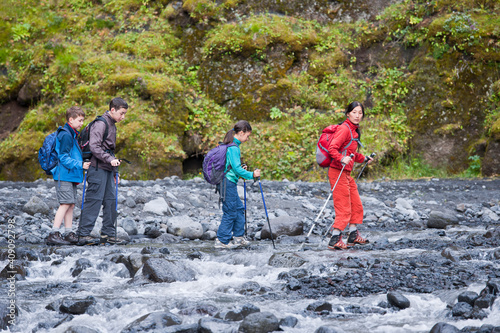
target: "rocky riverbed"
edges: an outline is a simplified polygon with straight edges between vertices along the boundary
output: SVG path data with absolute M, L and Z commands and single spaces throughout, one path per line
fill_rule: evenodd
M 30 183 L 0 182 L 0 207 L 2 299 L 5 304 L 0 311 L 0 327 L 15 332 L 268 332 L 276 331 L 307 332 L 500 332 L 500 190 L 500 179 L 391 181 L 360 182 L 359 189 L 365 209 L 365 217 L 361 232 L 371 243 L 344 251 L 327 250 L 325 233 L 333 221 L 334 213 L 331 202 L 319 217 L 310 237 L 305 238 L 330 192 L 327 183 L 279 182 L 261 181 L 272 233 L 276 238 L 272 244 L 259 184 L 240 182 L 240 197 L 247 190 L 247 235 L 252 244 L 244 249 L 214 250 L 213 243 L 221 215 L 214 189 L 200 178 L 184 181 L 176 177 L 153 181 L 122 181 L 118 189 L 118 236 L 130 240 L 126 246 L 72 246 L 48 247 L 44 243 L 49 232 L 57 205 L 54 182 L 43 180 Z M 101 220 L 100 216 L 92 234 L 98 237 Z M 75 211 L 75 227 L 79 223 L 80 206 Z

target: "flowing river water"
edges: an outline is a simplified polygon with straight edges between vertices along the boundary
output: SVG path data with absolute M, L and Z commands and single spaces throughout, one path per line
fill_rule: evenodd
M 386 300 L 386 293 L 376 293 L 363 297 L 354 297 L 331 295 L 314 298 L 299 297 L 286 286 L 286 281 L 279 279 L 279 274 L 295 269 L 269 266 L 269 260 L 273 254 L 296 251 L 297 245 L 278 244 L 275 251 L 269 241 L 261 241 L 248 249 L 226 250 L 214 250 L 211 242 L 193 242 L 169 245 L 168 258 L 180 261 L 196 272 L 196 279 L 188 282 L 158 283 L 130 283 L 130 278 L 119 277 L 120 265 L 110 265 L 109 257 L 118 252 L 125 255 L 140 251 L 147 244 L 122 247 L 83 247 L 54 249 L 45 259 L 31 262 L 26 280 L 17 282 L 17 304 L 20 309 L 19 322 L 11 328 L 11 332 L 67 332 L 69 327 L 82 325 L 95 329 L 99 332 L 119 332 L 135 319 L 152 312 L 168 310 L 183 317 L 183 324 L 194 323 L 207 314 L 192 313 L 184 310 L 198 306 L 210 306 L 221 310 L 251 304 L 280 318 L 292 316 L 299 320 L 295 327 L 281 327 L 286 332 L 314 332 L 318 327 L 330 324 L 345 332 L 378 332 L 383 333 L 428 332 L 436 322 L 449 322 L 460 328 L 465 326 L 500 325 L 500 302 L 496 301 L 484 320 L 456 320 L 449 317 L 447 306 L 453 303 L 459 293 L 468 290 L 479 292 L 484 288 L 484 281 L 479 281 L 463 288 L 436 291 L 431 293 L 404 293 L 411 303 L 409 308 L 398 311 L 384 310 L 377 305 Z M 336 274 L 339 270 L 333 263 L 353 257 L 369 260 L 407 260 L 422 253 L 423 249 L 406 249 L 395 251 L 372 251 L 352 250 L 335 252 L 323 249 L 295 252 L 307 262 L 300 267 L 314 276 L 327 278 Z M 47 304 L 65 297 L 84 298 L 92 295 L 97 301 L 90 312 L 75 316 L 71 321 L 65 322 L 59 313 L 46 309 Z M 305 310 L 307 306 L 317 300 L 327 301 L 333 305 L 333 310 L 327 314 L 320 314 Z M 79 258 L 90 259 L 91 265 L 76 278 L 72 276 L 72 269 Z M 63 321 L 59 326 L 45 330 L 40 323 Z M 389 234 L 389 241 L 393 242 L 402 237 L 399 233 Z M 407 237 L 433 237 L 430 233 L 426 235 L 416 233 Z M 238 322 L 235 323 L 233 332 L 237 332 Z
M 300 245 L 329 190 L 326 184 L 270 182 L 265 184 L 269 213 L 280 213 L 280 209 L 305 222 L 303 235 L 278 238 L 274 249 L 270 240 L 254 240 L 265 221 L 259 189 L 250 187 L 250 229 L 252 244 L 246 248 L 227 250 L 214 249 L 212 240 L 192 240 L 176 238 L 174 242 L 145 238 L 141 232 L 126 246 L 46 246 L 40 242 L 52 220 L 41 214 L 29 215 L 20 210 L 30 197 L 38 195 L 48 202 L 54 201 L 53 185 L 45 182 L 18 184 L 5 183 L 0 194 L 6 196 L 0 204 L 0 228 L 4 233 L 8 215 L 17 221 L 16 263 L 25 273 L 15 282 L 16 324 L 6 329 L 10 332 L 102 333 L 113 332 L 238 332 L 243 321 L 238 316 L 244 308 L 271 314 L 283 321 L 279 328 L 284 332 L 313 333 L 321 327 L 328 326 L 340 333 L 371 332 L 378 333 L 429 332 L 437 322 L 448 323 L 467 332 L 477 332 L 484 325 L 500 326 L 500 303 L 498 295 L 493 296 L 491 304 L 470 316 L 452 316 L 459 294 L 469 291 L 479 294 L 492 280 L 495 286 L 500 286 L 500 228 L 498 223 L 499 205 L 499 180 L 471 182 L 433 180 L 429 181 L 365 183 L 361 187 L 366 218 L 362 233 L 370 238 L 371 244 L 342 251 L 327 250 L 325 241 L 318 247 L 322 232 L 332 222 L 331 209 L 301 250 Z M 143 212 L 143 204 L 169 191 L 176 215 L 187 214 L 201 221 L 220 221 L 220 212 L 209 188 L 200 182 L 171 180 L 123 183 L 120 194 L 136 200 L 138 206 L 129 209 L 123 202 L 121 216 L 133 218 L 144 225 L 166 223 L 169 217 L 152 217 Z M 143 273 L 145 262 L 153 259 L 174 264 L 170 267 L 179 278 L 172 282 L 155 282 Z M 181 320 L 182 324 L 155 330 L 132 324 L 147 314 L 167 311 Z M 433 211 L 455 208 L 465 204 L 454 212 L 461 220 L 442 229 L 426 227 L 426 222 Z M 387 302 L 390 292 L 398 292 L 409 300 L 409 307 L 401 309 Z M 82 310 L 61 310 L 64 304 L 89 299 L 89 304 Z M 401 199 L 411 203 L 418 214 L 406 211 L 389 205 Z M 213 320 L 218 328 L 210 330 L 192 329 L 203 320 Z M 3 242 L 0 249 L 0 268 L 7 268 L 7 243 Z M 2 274 L 0 296 L 5 305 L 8 284 Z M 188 202 L 196 203 L 193 192 L 206 201 L 197 208 Z

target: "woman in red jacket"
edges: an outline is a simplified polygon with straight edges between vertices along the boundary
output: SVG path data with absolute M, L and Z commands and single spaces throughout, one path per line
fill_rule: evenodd
M 347 118 L 338 128 L 329 146 L 329 152 L 332 158 L 328 174 L 329 179 L 332 189 L 337 184 L 333 192 L 334 209 L 336 214 L 331 238 L 328 245 L 328 249 L 345 249 L 356 244 L 365 244 L 370 241 L 361 237 L 356 227 L 363 222 L 363 208 L 355 180 L 350 175 L 354 162 L 361 163 L 368 161 L 369 164 L 372 159 L 357 152 L 358 142 L 361 146 L 360 137 L 359 124 L 364 117 L 364 108 L 362 104 L 355 101 L 348 105 L 345 112 Z M 342 241 L 342 231 L 349 225 L 349 233 L 347 245 Z M 353 159 L 349 156 L 353 154 Z

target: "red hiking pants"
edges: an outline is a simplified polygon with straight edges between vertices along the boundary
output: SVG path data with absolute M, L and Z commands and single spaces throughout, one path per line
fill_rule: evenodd
M 363 218 L 363 206 L 358 191 L 357 185 L 354 179 L 350 175 L 350 171 L 343 171 L 339 179 L 339 175 L 341 170 L 330 167 L 328 173 L 328 177 L 332 189 L 338 178 L 339 180 L 332 194 L 335 213 L 336 215 L 333 227 L 342 231 L 346 228 L 348 224 L 362 224 Z

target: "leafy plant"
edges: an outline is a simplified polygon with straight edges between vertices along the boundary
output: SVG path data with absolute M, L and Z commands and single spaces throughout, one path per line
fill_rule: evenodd
M 29 39 L 30 37 L 31 24 L 27 23 L 22 23 L 24 24 L 18 24 L 13 27 L 12 28 L 11 33 L 12 31 L 12 38 L 14 41 L 18 41 L 25 40 Z

